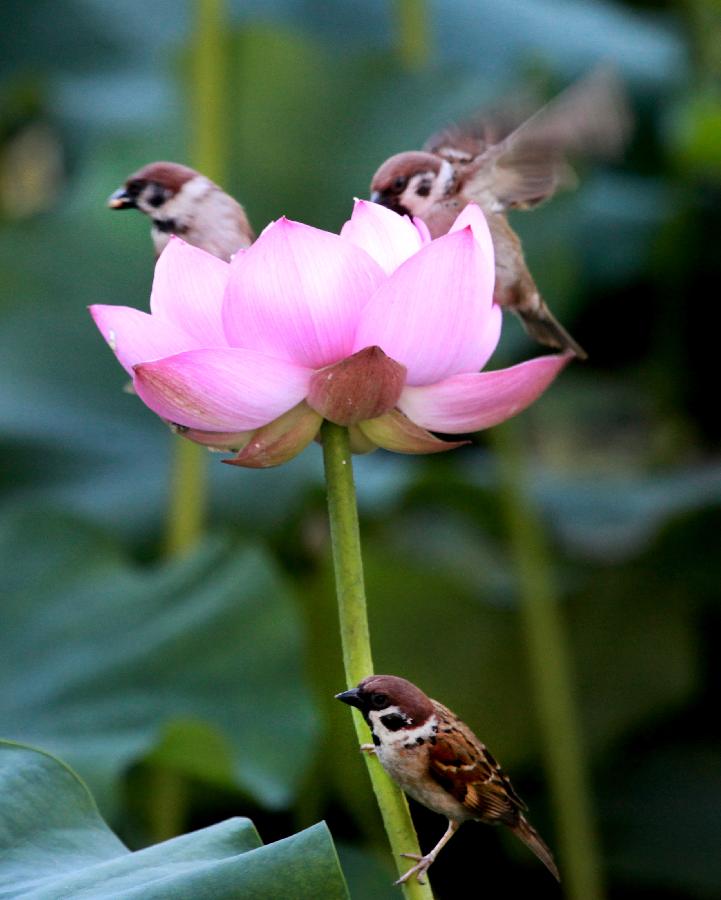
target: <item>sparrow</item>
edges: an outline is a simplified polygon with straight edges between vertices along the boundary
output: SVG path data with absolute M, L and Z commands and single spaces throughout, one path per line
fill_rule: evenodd
M 449 127 L 428 139 L 422 150 L 395 154 L 382 164 L 371 181 L 371 200 L 402 214 L 423 219 L 433 238 L 446 234 L 462 209 L 470 202 L 478 204 L 487 218 L 495 250 L 496 271 L 495 302 L 517 314 L 528 333 L 544 345 L 573 352 L 582 359 L 588 355 L 555 318 L 542 298 L 526 264 L 521 243 L 505 215 L 510 209 L 531 209 L 550 197 L 560 188 L 574 184 L 574 175 L 566 159 L 569 154 L 609 159 L 618 153 L 628 137 L 631 119 L 625 98 L 615 75 L 606 68 L 594 71 L 524 121 L 518 122 L 518 112 L 510 108 Z
M 406 679 L 391 675 L 371 675 L 360 682 L 357 687 L 338 694 L 335 698 L 359 709 L 372 732 L 373 744 L 361 745 L 363 751 L 375 754 L 383 768 L 405 793 L 431 810 L 448 817 L 448 828 L 434 848 L 424 856 L 408 853 L 401 855 L 417 861 L 395 884 L 402 884 L 414 876 L 422 883 L 424 875 L 439 853 L 465 820 L 474 820 L 492 824 L 504 824 L 529 847 L 560 882 L 559 873 L 550 850 L 525 816 L 526 806 L 491 753 L 466 724 L 441 703 L 428 697 L 417 687 Z
M 108 198 L 108 205 L 114 209 L 137 209 L 148 215 L 152 223 L 151 234 L 158 256 L 173 234 L 227 262 L 239 249 L 247 247 L 254 241 L 254 235 L 242 206 L 207 177 L 189 167 L 172 162 L 158 161 L 148 164 L 130 176 L 125 183 Z

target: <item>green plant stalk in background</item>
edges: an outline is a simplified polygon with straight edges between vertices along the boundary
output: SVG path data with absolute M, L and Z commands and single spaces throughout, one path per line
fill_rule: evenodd
M 332 547 L 344 666 L 348 688 L 355 687 L 361 679 L 374 672 L 370 646 L 356 497 L 353 477 L 352 460 L 347 429 L 327 421 L 322 425 L 322 442 Z M 406 798 L 383 770 L 374 755 L 364 754 L 373 787 L 399 874 L 403 873 L 412 864 L 399 855 L 404 852 L 420 853 Z M 408 900 L 433 900 L 429 884 L 420 885 L 414 878 L 403 886 L 404 897 Z M 360 743 L 367 743 L 371 737 L 359 711 L 352 709 L 354 725 Z
M 225 83 L 225 0 L 196 0 L 194 26 L 192 32 L 189 93 L 191 132 L 189 136 L 190 158 L 194 167 L 214 181 L 223 181 L 227 143 L 223 110 Z M 165 545 L 166 554 L 172 557 L 187 554 L 196 547 L 203 535 L 208 501 L 208 478 L 207 449 L 180 436 L 173 440 Z M 184 777 L 161 763 L 150 763 L 148 771 L 148 828 L 155 844 L 183 833 L 188 807 L 188 787 Z
M 490 433 L 500 466 L 500 495 L 517 573 L 522 617 L 531 678 L 543 745 L 543 753 L 553 802 L 560 853 L 560 871 L 566 896 L 574 900 L 603 900 L 604 890 L 587 768 L 582 744 L 581 727 L 573 694 L 573 683 L 567 637 L 540 520 L 529 495 L 520 426 L 512 421 L 492 429 Z
M 190 63 L 189 102 L 191 128 L 189 157 L 193 166 L 216 182 L 224 180 L 226 164 L 227 132 L 224 111 L 226 53 L 224 34 L 226 27 L 225 0 L 196 0 Z M 174 442 L 169 491 L 168 517 L 165 542 L 168 555 L 177 555 L 189 552 L 201 538 L 206 516 L 208 488 L 207 451 L 201 446 L 178 437 Z
M 181 437 L 175 437 L 173 443 L 169 491 L 168 515 L 165 539 L 165 550 L 168 557 L 183 555 L 192 550 L 201 538 L 203 532 L 207 502 L 207 465 L 205 457 L 208 450 Z
M 398 37 L 397 51 L 403 67 L 410 71 L 416 71 L 425 67 L 430 60 L 430 39 L 427 15 L 426 0 L 396 0 L 397 33 Z

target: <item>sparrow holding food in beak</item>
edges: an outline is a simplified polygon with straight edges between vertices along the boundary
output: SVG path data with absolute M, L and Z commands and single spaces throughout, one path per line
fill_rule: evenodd
M 152 220 L 151 234 L 158 256 L 173 234 L 227 262 L 239 249 L 247 247 L 253 242 L 254 236 L 243 207 L 211 180 L 189 167 L 171 162 L 159 161 L 148 164 L 130 176 L 123 186 L 110 195 L 108 205 L 114 209 L 138 209 Z
M 492 824 L 504 824 L 536 854 L 558 881 L 560 876 L 551 851 L 524 815 L 527 808 L 490 752 L 465 723 L 441 703 L 429 698 L 417 687 L 403 678 L 390 675 L 372 675 L 362 680 L 357 687 L 339 694 L 336 698 L 360 710 L 372 732 L 373 744 L 363 745 L 361 749 L 375 754 L 383 768 L 405 793 L 428 808 L 448 818 L 448 828 L 434 848 L 426 855 L 402 854 L 417 861 L 395 884 L 404 883 L 414 876 L 422 883 L 423 876 L 438 854 L 464 821 L 474 820 Z
M 384 162 L 371 180 L 371 199 L 397 212 L 424 220 L 433 238 L 447 233 L 459 213 L 469 202 L 478 204 L 486 216 L 493 240 L 496 262 L 495 301 L 518 315 L 528 333 L 543 344 L 586 357 L 585 352 L 550 313 L 526 265 L 520 240 L 509 224 L 506 213 L 514 209 L 530 209 L 552 196 L 558 189 L 573 183 L 573 174 L 567 161 L 569 154 L 607 159 L 617 154 L 627 139 L 631 121 L 625 97 L 613 72 L 601 68 L 574 85 L 521 124 L 511 110 L 453 126 L 429 138 L 422 151 L 398 153 Z

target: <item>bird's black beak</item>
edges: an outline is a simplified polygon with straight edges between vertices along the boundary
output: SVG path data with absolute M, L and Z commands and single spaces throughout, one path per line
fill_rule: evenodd
M 400 203 L 400 199 L 397 194 L 392 193 L 391 191 L 386 190 L 384 191 L 372 191 L 370 197 L 371 202 L 381 205 L 388 209 L 395 212 L 400 215 L 411 215 L 408 209 Z
M 136 208 L 135 202 L 124 187 L 121 187 L 108 197 L 107 205 L 113 209 L 121 209 Z
M 335 695 L 335 699 L 341 700 L 341 701 L 362 710 L 364 705 L 361 693 L 358 688 L 354 688 Z

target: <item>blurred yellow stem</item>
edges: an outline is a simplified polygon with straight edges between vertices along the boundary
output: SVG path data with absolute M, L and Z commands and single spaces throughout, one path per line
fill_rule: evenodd
M 159 843 L 177 836 L 184 831 L 187 815 L 189 785 L 185 778 L 179 773 L 163 765 L 150 763 L 147 770 L 147 786 L 150 802 L 148 808 L 148 827 L 153 843 Z
M 195 18 L 191 39 L 190 77 L 188 87 L 190 132 L 189 136 L 191 164 L 213 180 L 222 181 L 225 167 L 227 141 L 224 134 L 225 48 L 224 31 L 227 26 L 224 0 L 195 0 Z M 174 443 L 167 528 L 165 541 L 166 551 L 170 556 L 186 554 L 197 544 L 204 530 L 207 505 L 207 450 L 182 438 L 176 438 Z
M 213 180 L 223 180 L 227 141 L 224 134 L 225 48 L 224 31 L 226 27 L 224 0 L 195 0 L 195 20 L 191 37 L 191 56 L 189 89 L 190 157 L 193 166 Z M 169 488 L 170 492 L 164 550 L 170 556 L 180 556 L 192 551 L 202 537 L 205 525 L 208 500 L 207 449 L 177 436 L 174 440 Z M 187 815 L 187 786 L 181 774 L 155 766 L 151 770 L 151 789 L 149 793 L 149 817 L 153 840 L 158 842 L 182 833 Z
M 430 30 L 428 21 L 426 0 L 396 0 L 397 29 L 398 39 L 397 47 L 399 56 L 404 68 L 413 71 L 423 68 L 428 62 L 430 58 Z
M 348 688 L 354 687 L 363 678 L 373 673 L 356 500 L 349 440 L 347 429 L 326 421 L 322 427 L 322 438 L 330 527 L 344 665 Z M 418 842 L 404 795 L 385 773 L 374 756 L 363 753 L 399 875 L 404 873 L 412 864 L 399 855 L 404 852 L 419 853 Z M 421 885 L 415 879 L 401 887 L 406 900 L 433 900 L 429 884 Z M 370 733 L 358 710 L 352 709 L 354 724 L 360 745 L 369 742 Z
M 178 556 L 190 552 L 196 545 L 202 536 L 206 513 L 207 449 L 180 437 L 174 437 L 171 474 L 169 487 L 170 491 L 165 549 L 168 556 Z
M 226 175 L 228 147 L 227 111 L 225 107 L 225 91 L 227 55 L 225 38 L 228 24 L 225 12 L 225 0 L 196 0 L 196 14 L 192 38 L 193 42 L 191 65 L 190 100 L 192 128 L 190 136 L 192 165 L 214 181 L 222 182 Z
M 603 900 L 604 888 L 580 723 L 573 695 L 573 680 L 567 636 L 540 520 L 529 495 L 526 469 L 518 422 L 508 422 L 491 430 L 490 435 L 499 459 L 501 496 L 517 573 L 530 673 L 542 738 L 544 759 L 553 802 L 560 853 L 560 869 L 566 896 L 572 900 Z

